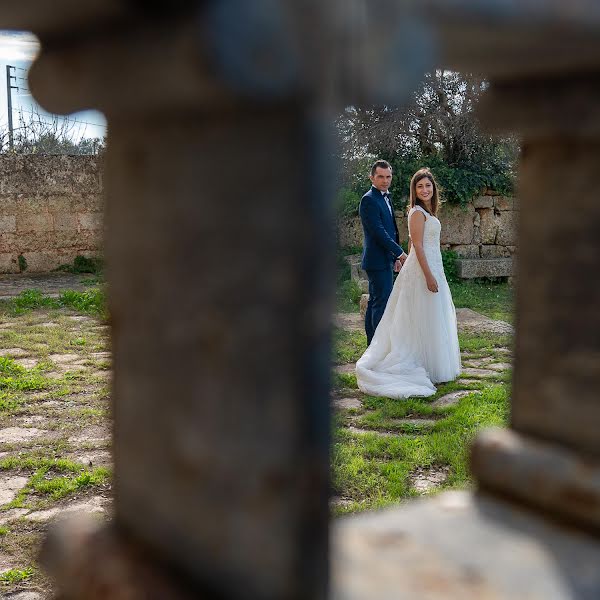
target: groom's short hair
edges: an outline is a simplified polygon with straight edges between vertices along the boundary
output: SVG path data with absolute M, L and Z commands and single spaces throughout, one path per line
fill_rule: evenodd
M 374 176 L 377 168 L 390 169 L 392 172 L 392 168 L 389 162 L 385 160 L 377 160 L 372 166 L 371 168 L 370 175 Z

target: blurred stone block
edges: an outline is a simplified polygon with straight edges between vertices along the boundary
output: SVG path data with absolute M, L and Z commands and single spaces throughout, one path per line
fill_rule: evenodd
M 492 258 L 482 259 L 460 259 L 456 260 L 458 277 L 462 279 L 480 278 L 487 277 L 508 277 L 513 275 L 513 262 L 512 258 Z

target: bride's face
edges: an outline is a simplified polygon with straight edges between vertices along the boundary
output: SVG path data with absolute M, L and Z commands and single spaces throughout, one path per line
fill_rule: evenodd
M 416 193 L 418 199 L 424 202 L 429 202 L 433 197 L 433 193 L 434 191 L 432 182 L 426 177 L 424 177 L 416 183 L 415 189 Z

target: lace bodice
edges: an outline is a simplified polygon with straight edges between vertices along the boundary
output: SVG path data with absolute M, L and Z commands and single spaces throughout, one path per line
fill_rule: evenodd
M 436 217 L 430 214 L 420 206 L 414 206 L 409 213 L 409 217 L 415 212 L 419 211 L 424 214 L 426 221 L 425 219 L 423 238 L 423 245 L 425 250 L 434 249 L 439 250 L 440 241 L 441 223 Z M 409 227 L 409 237 L 411 237 L 410 232 L 410 224 Z

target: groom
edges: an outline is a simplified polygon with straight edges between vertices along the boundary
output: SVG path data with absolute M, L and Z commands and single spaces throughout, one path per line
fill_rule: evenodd
M 379 160 L 372 165 L 370 176 L 372 187 L 362 198 L 359 209 L 364 235 L 364 244 L 361 267 L 366 271 L 369 282 L 369 299 L 365 319 L 365 327 L 368 345 L 370 344 L 376 329 L 382 317 L 393 286 L 393 270 L 399 271 L 407 257 L 399 243 L 399 235 L 388 190 L 392 180 L 392 167 L 387 161 Z

